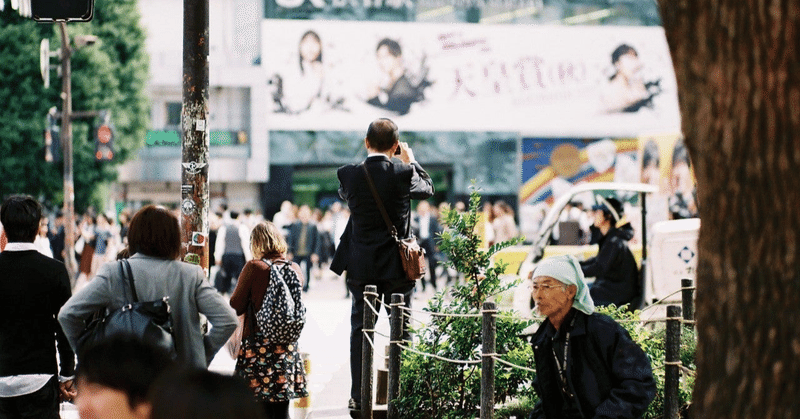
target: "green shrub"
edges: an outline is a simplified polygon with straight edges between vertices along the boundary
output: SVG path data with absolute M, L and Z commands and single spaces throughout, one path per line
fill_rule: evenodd
M 492 246 L 485 250 L 480 248 L 481 239 L 478 234 L 480 195 L 473 185 L 468 212 L 446 211 L 443 215 L 446 229 L 439 237 L 439 248 L 448 256 L 448 264 L 464 275 L 464 282 L 434 296 L 423 309 L 432 313 L 463 314 L 479 314 L 484 301 L 491 300 L 518 284 L 520 279 L 507 284 L 500 280 L 505 264 L 492 264 L 491 257 L 497 251 L 520 242 L 521 238 Z M 458 364 L 436 359 L 410 351 L 403 351 L 400 379 L 400 393 L 396 403 L 400 416 L 406 419 L 474 419 L 479 413 L 481 369 L 480 363 Z M 481 319 L 477 317 L 453 317 L 431 316 L 430 323 L 419 326 L 412 321 L 413 350 L 459 361 L 481 360 Z M 663 323 L 645 324 L 640 323 L 640 311 L 628 312 L 623 308 L 599 307 L 598 312 L 606 314 L 619 321 L 650 358 L 657 386 L 657 394 L 643 418 L 652 419 L 663 417 L 665 327 Z M 532 388 L 533 373 L 495 362 L 495 404 L 498 408 L 494 416 L 499 419 L 526 418 L 538 398 Z M 521 334 L 531 323 L 512 312 L 500 310 L 496 318 L 496 352 L 504 361 L 534 369 L 533 349 Z M 690 402 L 694 379 L 696 336 L 692 329 L 684 328 L 682 332 L 681 357 L 684 366 L 679 393 L 683 411 Z
M 449 265 L 465 276 L 464 282 L 432 297 L 425 310 L 430 312 L 456 314 L 479 314 L 483 303 L 515 286 L 517 282 L 502 284 L 499 276 L 505 268 L 504 264 L 492 264 L 491 257 L 497 251 L 520 242 L 521 238 L 494 245 L 485 250 L 480 249 L 481 240 L 478 234 L 480 197 L 473 186 L 468 213 L 447 210 L 443 215 L 446 230 L 439 237 L 439 248 L 447 255 Z M 481 363 L 457 364 L 434 359 L 404 350 L 400 378 L 400 396 L 397 403 L 401 418 L 434 418 L 451 419 L 476 417 L 480 402 Z M 481 317 L 448 317 L 432 316 L 430 323 L 411 330 L 416 339 L 412 345 L 415 350 L 455 360 L 481 360 Z M 533 354 L 530 346 L 520 334 L 530 323 L 507 311 L 499 311 L 496 320 L 496 351 L 505 361 L 528 367 L 533 367 Z M 531 373 L 496 362 L 495 373 L 495 404 L 526 396 L 532 398 Z

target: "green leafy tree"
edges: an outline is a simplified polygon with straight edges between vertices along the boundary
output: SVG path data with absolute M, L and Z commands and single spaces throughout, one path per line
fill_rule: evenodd
M 479 314 L 484 301 L 498 298 L 517 283 L 502 281 L 500 276 L 505 268 L 504 263 L 493 263 L 491 256 L 503 248 L 519 243 L 521 238 L 497 244 L 485 250 L 481 249 L 481 239 L 476 232 L 479 225 L 480 195 L 473 185 L 470 201 L 469 211 L 463 214 L 451 209 L 444 213 L 444 224 L 448 227 L 440 236 L 439 247 L 448 257 L 448 264 L 464 275 L 464 283 L 453 286 L 446 294 L 441 292 L 430 300 L 425 310 L 437 313 L 460 314 Z M 406 418 L 474 418 L 479 407 L 481 364 L 458 364 L 445 362 L 404 350 L 400 378 L 400 397 L 397 401 L 400 416 Z M 412 348 L 418 351 L 456 360 L 479 360 L 481 351 L 481 319 L 473 317 L 432 316 L 429 324 L 412 330 L 416 338 Z M 496 351 L 504 360 L 518 365 L 533 366 L 532 351 L 529 344 L 519 335 L 530 324 L 509 312 L 500 311 L 496 319 Z M 496 404 L 524 395 L 532 396 L 529 373 L 498 363 L 495 370 Z
M 91 132 L 98 120 L 73 120 L 73 129 L 75 200 L 76 210 L 81 211 L 90 205 L 100 205 L 96 191 L 98 185 L 115 180 L 118 166 L 142 146 L 148 125 L 149 107 L 145 89 L 148 72 L 148 59 L 145 48 L 145 34 L 139 24 L 139 14 L 134 0 L 122 0 L 111 2 L 96 2 L 94 19 L 88 23 L 71 23 L 66 26 L 70 39 L 79 34 L 92 34 L 99 38 L 98 44 L 75 50 L 72 60 L 73 111 L 109 110 L 115 131 L 115 156 L 113 161 L 97 163 L 94 158 L 94 140 Z M 22 17 L 10 7 L 8 0 L 0 0 L 7 3 L 0 13 L 0 75 L 0 103 L 4 104 L 0 119 L 0 187 L 0 196 L 16 193 L 30 194 L 53 206 L 60 206 L 63 201 L 63 163 L 45 163 L 43 134 L 45 127 L 45 115 L 52 106 L 61 109 L 61 82 L 52 71 L 50 89 L 44 89 L 39 70 L 39 44 L 42 39 L 50 39 L 51 50 L 62 44 L 57 25 L 37 23 Z M 57 64 L 59 59 L 52 59 L 51 64 Z

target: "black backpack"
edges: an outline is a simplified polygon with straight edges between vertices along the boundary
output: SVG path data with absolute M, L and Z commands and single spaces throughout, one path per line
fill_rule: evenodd
M 260 331 L 270 342 L 286 344 L 296 342 L 299 338 L 305 323 L 306 310 L 301 300 L 301 293 L 302 287 L 295 271 L 287 261 L 279 260 L 282 266 L 265 259 L 261 259 L 270 267 L 270 281 L 260 309 L 256 314 L 256 323 Z

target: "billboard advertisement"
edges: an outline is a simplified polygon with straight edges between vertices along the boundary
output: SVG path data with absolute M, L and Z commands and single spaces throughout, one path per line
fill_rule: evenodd
M 362 131 L 375 117 L 392 117 L 402 130 L 427 131 L 510 131 L 538 137 L 633 137 L 645 134 L 681 132 L 676 84 L 664 31 L 658 27 L 574 27 L 552 26 L 442 24 L 340 21 L 305 21 L 268 19 L 262 22 L 262 67 L 270 92 L 267 120 L 271 130 L 298 130 Z

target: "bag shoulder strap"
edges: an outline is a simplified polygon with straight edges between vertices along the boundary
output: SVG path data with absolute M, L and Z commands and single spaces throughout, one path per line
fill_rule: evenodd
M 371 176 L 364 162 L 361 165 L 365 174 L 366 179 L 370 189 L 373 196 L 390 233 L 397 241 L 397 231 L 395 226 L 391 222 L 387 212 L 379 195 L 373 181 Z
M 124 280 L 129 284 L 134 304 L 139 302 L 138 296 L 136 292 L 134 278 L 130 264 L 127 259 L 121 259 L 120 271 Z M 125 269 L 123 272 L 123 265 Z

